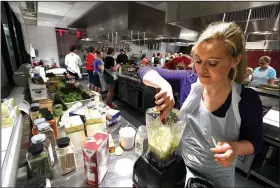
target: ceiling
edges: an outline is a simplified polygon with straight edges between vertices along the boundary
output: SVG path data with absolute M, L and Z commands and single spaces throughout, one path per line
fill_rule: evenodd
M 23 8 L 29 7 L 27 3 L 23 1 L 19 2 L 9 2 L 9 4 L 21 23 L 36 25 L 41 26 L 56 27 L 67 28 L 67 24 L 68 25 L 72 22 L 77 19 L 88 11 L 99 3 L 100 2 L 90 2 L 92 1 L 84 2 L 78 2 L 74 1 L 66 2 L 68 1 L 52 2 L 45 2 L 39 1 L 38 0 L 36 9 L 37 7 L 36 13 L 37 11 L 37 16 L 35 17 L 35 22 L 29 22 L 30 19 L 24 19 L 23 12 Z M 36 18 L 37 17 L 37 21 L 36 23 Z
M 66 2 L 62 1 L 64 2 L 38 2 L 38 6 L 37 25 L 42 26 L 52 26 L 65 28 L 72 22 L 77 19 L 84 14 L 98 3 L 99 2 Z
M 20 2 L 9 2 L 11 7 L 17 16 L 20 22 L 27 24 L 42 26 L 55 27 L 65 28 L 73 22 L 78 19 L 83 15 L 87 13 L 90 9 L 94 8 L 99 2 L 86 1 L 82 2 L 78 1 L 70 1 L 50 2 L 37 1 L 37 23 L 35 19 L 23 19 L 22 7 L 29 7 L 24 0 Z M 139 2 L 137 3 L 142 4 L 162 11 L 166 11 L 166 2 Z

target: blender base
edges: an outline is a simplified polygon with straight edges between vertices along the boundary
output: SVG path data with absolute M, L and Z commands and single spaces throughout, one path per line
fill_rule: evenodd
M 164 188 L 176 187 L 181 188 L 185 188 L 186 168 L 183 158 L 178 155 L 176 155 L 174 161 L 168 165 L 162 168 L 160 168 L 154 164 L 149 162 L 149 161 L 146 156 L 146 154 L 141 155 L 139 159 L 135 162 L 133 170 L 133 175 L 132 179 L 135 187 L 147 188 L 151 187 Z

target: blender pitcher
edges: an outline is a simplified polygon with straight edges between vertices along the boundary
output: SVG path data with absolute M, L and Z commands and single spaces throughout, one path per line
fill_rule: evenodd
M 148 140 L 149 150 L 155 155 L 158 160 L 165 161 L 169 159 L 177 150 L 183 133 L 186 125 L 186 121 L 180 118 L 180 111 L 174 108 L 170 111 L 165 119 L 164 125 L 160 119 L 160 111 L 157 111 L 156 108 L 149 108 L 146 112 L 146 121 Z

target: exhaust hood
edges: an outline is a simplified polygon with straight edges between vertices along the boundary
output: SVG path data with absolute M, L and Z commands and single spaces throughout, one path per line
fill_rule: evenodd
M 280 7 L 279 3 L 275 2 L 168 2 L 167 4 L 166 23 L 200 32 L 206 28 L 210 23 L 217 21 L 235 21 L 246 33 L 259 32 L 263 32 L 272 31 L 276 32 L 279 31 L 279 11 Z M 265 36 L 251 34 L 248 38 L 248 41 L 254 41 L 259 39 Z M 270 34 L 269 36 L 270 40 L 278 40 L 279 35 L 275 34 Z M 246 26 L 248 19 L 250 13 L 248 25 L 246 31 Z
M 116 37 L 118 43 L 123 40 L 142 39 L 144 38 L 142 37 L 155 39 L 161 37 L 169 37 L 180 38 L 181 27 L 171 25 L 165 23 L 165 12 L 134 2 L 102 2 L 83 16 L 67 26 L 73 28 L 87 29 L 87 36 L 90 38 L 96 38 L 106 40 L 114 38 L 113 40 L 114 42 Z M 110 35 L 114 32 L 114 36 Z M 117 36 L 115 34 L 117 31 Z

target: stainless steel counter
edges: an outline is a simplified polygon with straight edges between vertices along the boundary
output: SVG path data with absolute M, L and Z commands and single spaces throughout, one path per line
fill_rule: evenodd
M 133 165 L 137 158 L 134 154 L 134 148 L 133 150 L 125 151 L 121 156 L 117 156 L 114 154 L 109 154 L 109 168 L 99 187 L 132 187 L 132 179 Z M 60 173 L 60 169 L 56 160 L 53 170 L 53 177 L 51 180 L 51 186 L 54 187 L 91 187 L 86 184 L 85 180 L 84 163 L 81 149 L 80 151 L 76 152 L 77 170 L 63 176 Z M 121 126 L 130 126 L 136 128 L 124 119 L 123 119 L 112 127 L 108 129 L 108 133 L 111 133 L 116 146 L 118 146 L 119 140 L 118 142 L 119 137 L 118 132 Z
M 133 80 L 133 81 L 137 81 L 137 82 L 141 83 L 140 79 L 135 78 L 135 77 L 123 74 L 116 73 L 118 74 L 116 75 L 119 77 L 121 77 Z

